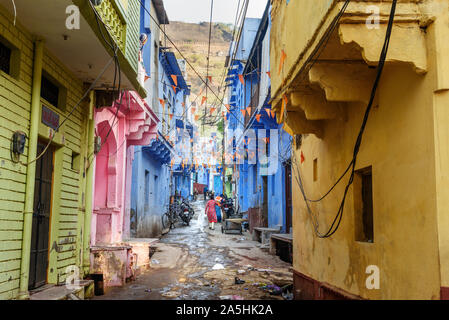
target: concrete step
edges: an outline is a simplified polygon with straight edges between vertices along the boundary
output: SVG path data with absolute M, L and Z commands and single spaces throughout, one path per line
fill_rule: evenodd
M 94 280 L 81 280 L 79 284 L 79 288 L 75 289 L 69 288 L 65 285 L 48 285 L 40 289 L 35 290 L 30 292 L 30 300 L 82 300 L 92 298 L 94 293 Z

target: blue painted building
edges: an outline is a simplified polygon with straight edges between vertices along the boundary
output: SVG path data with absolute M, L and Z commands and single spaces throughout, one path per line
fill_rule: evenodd
M 193 193 L 192 181 L 194 168 L 193 167 L 192 154 L 193 126 L 189 119 L 189 103 L 190 88 L 187 84 L 178 62 L 174 53 L 166 50 L 161 50 L 159 58 L 160 62 L 160 86 L 161 98 L 164 102 L 164 111 L 161 129 L 164 136 L 173 143 L 175 150 L 175 156 L 173 159 L 173 187 L 172 195 L 180 195 L 185 198 L 189 198 Z
M 154 117 L 158 119 L 158 135 L 153 138 L 149 145 L 134 148 L 133 171 L 131 189 L 131 201 L 130 226 L 132 238 L 150 238 L 160 236 L 162 229 L 161 216 L 167 211 L 171 196 L 177 192 L 186 197 L 190 194 L 190 169 L 186 166 L 181 170 L 183 160 L 189 153 L 184 143 L 188 146 L 193 133 L 193 128 L 188 119 L 192 116 L 188 113 L 190 88 L 187 84 L 174 53 L 163 49 L 159 48 L 159 28 L 146 12 L 141 12 L 143 19 L 141 19 L 141 64 L 145 78 L 145 87 L 148 93 L 147 103 L 152 106 Z M 168 24 L 168 20 L 161 1 L 145 0 L 146 7 L 150 7 L 161 24 Z
M 174 149 L 159 133 L 157 138 L 153 139 L 149 146 L 137 147 L 134 150 L 134 155 L 131 194 L 131 237 L 136 238 L 152 238 L 161 235 L 162 228 L 161 217 L 167 210 L 170 198 L 170 188 L 171 172 L 170 163 Z
M 282 231 L 288 233 L 291 226 L 291 170 L 290 165 L 291 149 L 291 137 L 278 125 L 276 117 L 271 111 L 270 101 L 270 62 L 269 49 L 271 24 L 270 19 L 270 3 L 268 2 L 263 17 L 258 23 L 249 24 L 248 28 L 243 30 L 243 42 L 238 44 L 239 50 L 228 74 L 227 83 L 230 87 L 230 96 L 231 114 L 228 114 L 228 130 L 234 130 L 234 140 L 232 144 L 237 163 L 234 167 L 237 187 L 236 194 L 239 211 L 248 216 L 251 230 L 255 227 L 281 227 Z M 257 25 L 257 31 L 253 34 L 250 29 Z M 235 44 L 231 48 L 231 55 Z

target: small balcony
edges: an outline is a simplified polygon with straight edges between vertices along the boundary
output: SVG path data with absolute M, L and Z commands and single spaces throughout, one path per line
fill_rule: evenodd
M 101 72 L 109 60 L 114 56 L 113 51 L 110 47 L 108 33 L 109 32 L 114 43 L 119 49 L 117 53 L 121 68 L 122 80 L 121 85 L 122 89 L 137 91 L 143 97 L 147 96 L 145 90 L 137 81 L 139 43 L 138 38 L 139 20 L 134 17 L 140 15 L 140 8 L 129 5 L 126 9 L 120 0 L 103 0 L 99 6 L 93 7 L 90 0 L 38 0 L 15 1 L 17 16 L 17 26 L 22 26 L 36 38 L 44 40 L 46 49 L 50 52 L 73 72 L 77 77 L 85 82 L 92 82 Z M 97 89 L 106 88 L 112 88 L 114 76 L 114 68 L 112 64 L 98 82 Z M 0 4 L 9 14 L 12 22 L 14 19 L 14 8 L 10 1 L 0 0 Z M 101 23 L 97 24 L 94 7 Z M 79 19 L 77 17 L 76 8 L 79 9 Z M 76 25 L 79 20 L 79 28 Z

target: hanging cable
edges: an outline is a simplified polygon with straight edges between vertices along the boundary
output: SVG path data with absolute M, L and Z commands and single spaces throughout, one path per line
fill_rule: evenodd
M 297 180 L 308 211 L 315 220 L 314 225 L 317 235 L 321 238 L 329 238 L 338 230 L 342 220 L 346 198 L 350 187 L 353 183 L 355 175 L 355 171 L 357 159 L 365 130 L 375 98 L 387 57 L 394 21 L 397 3 L 397 0 L 392 0 L 392 3 L 390 15 L 384 43 L 380 56 L 375 80 L 373 85 L 369 102 L 365 112 L 361 126 L 355 144 L 353 152 L 353 156 L 348 169 L 346 171 L 347 173 L 351 169 L 351 174 L 348 182 L 346 185 L 343 197 L 336 215 L 330 227 L 327 232 L 323 234 L 318 231 L 318 222 L 309 205 L 310 200 L 307 198 L 299 169 L 296 164 Z
M 220 100 L 221 104 L 223 104 L 223 100 L 219 98 L 219 97 L 215 92 L 203 78 L 200 74 L 194 67 L 191 63 L 185 56 L 182 52 L 176 45 L 172 39 L 167 35 L 165 31 L 160 25 L 158 21 L 145 6 L 142 1 L 143 0 L 138 0 L 141 6 L 144 10 L 150 17 L 155 23 L 159 29 L 163 34 L 166 38 L 179 54 L 183 60 L 187 61 L 186 62 L 189 66 L 194 72 L 198 78 L 210 91 L 214 96 Z M 233 115 L 236 119 L 237 121 L 241 122 L 238 118 Z

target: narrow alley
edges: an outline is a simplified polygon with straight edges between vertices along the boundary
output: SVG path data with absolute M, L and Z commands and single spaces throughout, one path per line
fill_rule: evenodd
M 193 203 L 195 215 L 189 226 L 179 225 L 163 236 L 160 241 L 156 244 L 151 257 L 151 267 L 138 276 L 136 280 L 128 283 L 122 287 L 110 288 L 103 296 L 95 296 L 94 300 L 161 300 L 165 299 L 190 300 L 281 300 L 292 298 L 292 277 L 291 264 L 284 262 L 277 256 L 269 254 L 267 249 L 261 249 L 261 244 L 256 241 L 252 241 L 249 232 L 230 234 L 222 234 L 220 224 L 215 225 L 215 230 L 209 230 L 204 214 L 204 201 L 200 200 Z M 240 284 L 236 284 L 236 278 L 245 282 Z M 284 288 L 283 293 L 278 290 Z
M 277 307 L 277 319 L 291 300 L 449 300 L 449 28 L 449 0 L 0 0 L 0 301 L 86 300 L 86 304 L 102 304 L 109 300 L 144 300 L 145 308 L 158 303 L 189 308 L 206 301 L 202 307 L 238 305 L 247 310 L 255 305 Z

